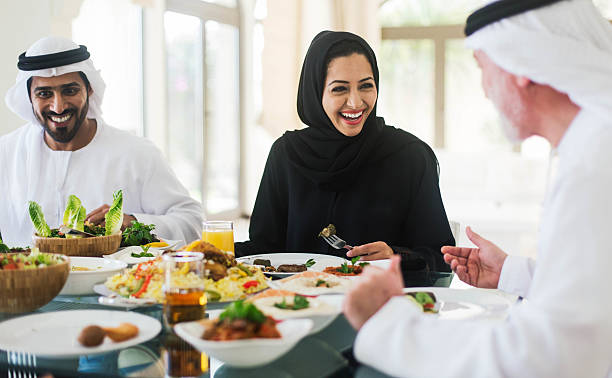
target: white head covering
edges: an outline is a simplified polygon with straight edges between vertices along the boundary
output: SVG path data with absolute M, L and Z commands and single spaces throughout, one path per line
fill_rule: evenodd
M 62 66 L 30 71 L 25 71 L 19 70 L 15 84 L 10 88 L 5 97 L 5 101 L 8 107 L 15 113 L 25 120 L 38 125 L 38 121 L 33 112 L 27 89 L 27 80 L 32 76 L 47 77 L 58 76 L 63 74 L 81 71 L 86 75 L 94 92 L 89 99 L 89 109 L 87 114 L 87 118 L 100 118 L 102 113 L 101 106 L 105 88 L 105 84 L 98 70 L 96 70 L 90 58 L 83 61 Z M 28 57 L 51 54 L 76 49 L 80 47 L 69 39 L 58 37 L 46 37 L 37 41 L 26 51 L 25 56 Z
M 569 96 L 572 101 L 584 109 L 588 109 L 608 119 L 612 116 L 612 26 L 598 11 L 590 0 L 566 0 L 531 10 L 490 24 L 475 32 L 466 39 L 466 47 L 484 51 L 494 62 L 505 70 L 519 76 L 524 76 L 537 83 L 548 85 Z

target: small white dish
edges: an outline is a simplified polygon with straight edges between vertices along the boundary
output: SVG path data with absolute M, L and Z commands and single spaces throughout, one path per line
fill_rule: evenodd
M 70 262 L 71 268 L 66 283 L 58 295 L 80 295 L 95 294 L 93 287 L 97 284 L 105 281 L 108 277 L 113 275 L 127 267 L 127 264 L 124 262 L 96 257 L 88 257 L 70 256 Z M 73 270 L 76 268 L 82 268 L 87 270 Z
M 146 252 L 152 254 L 152 257 L 133 257 L 132 253 L 136 254 L 140 254 L 145 252 L 140 246 L 129 246 L 131 247 L 126 247 L 112 254 L 102 256 L 107 259 L 119 261 L 124 262 L 130 265 L 136 264 L 149 261 L 154 260 L 163 254 L 163 250 L 159 248 L 149 248 Z
M 200 351 L 204 352 L 228 365 L 240 367 L 253 367 L 270 363 L 288 352 L 304 337 L 308 334 L 313 325 L 312 319 L 292 319 L 280 322 L 276 326 L 282 338 L 274 339 L 257 338 L 252 339 L 225 341 L 215 341 L 205 340 L 201 338 L 204 331 L 203 325 L 196 321 L 181 323 L 174 326 L 175 333 Z

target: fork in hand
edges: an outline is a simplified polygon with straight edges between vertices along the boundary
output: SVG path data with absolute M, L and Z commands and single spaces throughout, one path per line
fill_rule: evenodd
M 353 249 L 353 247 L 349 245 L 342 239 L 335 235 L 332 235 L 328 236 L 322 236 L 323 239 L 331 246 L 336 249 L 341 249 L 345 248 L 345 249 L 349 250 Z

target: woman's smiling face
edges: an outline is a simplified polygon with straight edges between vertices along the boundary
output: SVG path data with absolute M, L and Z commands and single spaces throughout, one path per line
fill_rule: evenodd
M 353 53 L 352 55 L 334 58 L 328 65 L 322 99 L 322 105 L 327 115 L 336 129 L 346 136 L 354 136 L 360 133 L 367 118 L 373 109 L 377 99 L 377 91 L 374 80 L 371 66 L 367 58 L 363 54 Z

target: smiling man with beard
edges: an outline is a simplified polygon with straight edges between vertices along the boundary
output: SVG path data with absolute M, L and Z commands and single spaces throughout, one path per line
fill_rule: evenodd
M 80 198 L 84 207 L 89 211 L 86 220 L 98 224 L 103 223 L 113 192 L 123 189 L 124 228 L 135 220 L 156 226 L 155 232 L 159 237 L 189 242 L 197 238 L 201 229 L 202 213 L 201 205 L 190 197 L 187 191 L 178 180 L 158 149 L 149 141 L 108 125 L 102 119 L 101 106 L 105 88 L 103 79 L 93 65 L 86 47 L 63 38 L 47 37 L 38 41 L 19 57 L 17 82 L 8 92 L 5 99 L 8 107 L 23 119 L 28 120 L 28 124 L 0 138 L 0 190 L 2 197 L 0 204 L 0 232 L 5 243 L 14 246 L 30 245 L 33 232 L 27 209 L 29 200 L 41 204 L 47 223 L 52 227 L 60 226 L 68 197 L 73 194 Z

